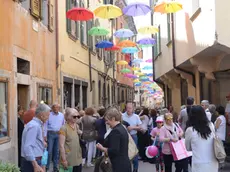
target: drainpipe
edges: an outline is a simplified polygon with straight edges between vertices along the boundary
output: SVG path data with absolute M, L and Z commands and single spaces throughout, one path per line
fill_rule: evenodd
M 176 60 L 175 45 L 175 37 L 174 32 L 175 34 L 174 29 L 174 14 L 169 14 L 171 15 L 171 19 L 172 25 L 171 23 L 172 31 L 172 50 L 173 64 L 173 68 L 179 71 L 183 72 L 192 76 L 192 83 L 193 81 L 192 85 L 196 88 L 195 74 L 191 72 L 185 70 L 176 66 Z
M 57 101 L 60 94 L 61 96 L 61 89 L 60 89 L 61 87 L 59 89 L 59 84 L 58 82 L 60 77 L 60 86 L 61 86 L 61 68 L 60 69 L 60 76 L 59 78 L 58 75 L 59 66 L 61 67 L 61 61 L 60 63 L 59 60 L 59 36 L 58 32 L 59 34 L 59 30 L 58 23 L 59 25 L 58 18 L 58 0 L 56 0 L 55 13 L 56 23 L 55 21 L 56 25 L 55 23 L 56 30 L 54 31 L 56 31 L 55 35 L 56 41 L 55 40 L 56 44 L 56 81 L 57 97 Z M 61 105 L 62 103 L 62 95 L 61 97 Z
M 87 38 L 88 52 L 89 66 L 89 77 L 90 81 L 89 82 L 90 88 L 90 92 L 92 92 L 92 68 L 91 64 L 92 66 L 91 61 L 91 46 L 89 46 L 90 39 L 90 35 L 89 34 Z M 89 0 L 87 0 L 87 5 L 89 8 L 90 3 L 89 5 Z M 93 18 L 92 21 L 93 23 Z

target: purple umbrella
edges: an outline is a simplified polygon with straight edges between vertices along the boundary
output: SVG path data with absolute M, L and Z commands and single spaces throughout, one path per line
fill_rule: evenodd
M 155 39 L 151 38 L 144 38 L 139 40 L 138 39 L 137 44 L 146 45 L 155 44 Z
M 151 8 L 147 5 L 143 3 L 137 2 L 135 3 L 131 3 L 127 6 L 123 8 L 123 12 L 125 15 L 132 16 L 138 16 L 145 15 L 151 11 Z
M 121 29 L 117 30 L 114 34 L 114 36 L 115 36 L 119 38 L 125 38 L 132 37 L 134 34 L 131 30 L 127 29 Z

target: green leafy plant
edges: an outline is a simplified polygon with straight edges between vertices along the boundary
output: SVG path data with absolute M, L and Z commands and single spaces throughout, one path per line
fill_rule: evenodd
M 17 165 L 5 162 L 0 161 L 0 172 L 20 172 L 20 170 L 17 166 Z

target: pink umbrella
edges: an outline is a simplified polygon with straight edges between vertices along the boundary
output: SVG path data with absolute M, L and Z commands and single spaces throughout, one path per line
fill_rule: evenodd
M 133 79 L 137 78 L 137 76 L 130 73 L 128 73 L 123 76 L 130 78 L 135 78 Z
M 152 63 L 152 59 L 149 59 L 144 62 L 151 63 Z

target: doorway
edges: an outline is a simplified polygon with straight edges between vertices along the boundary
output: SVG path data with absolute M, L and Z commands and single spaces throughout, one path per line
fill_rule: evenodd
M 17 92 L 18 94 L 18 105 L 22 106 L 23 109 L 26 110 L 28 109 L 29 101 L 29 87 L 28 85 L 24 85 L 18 84 Z

